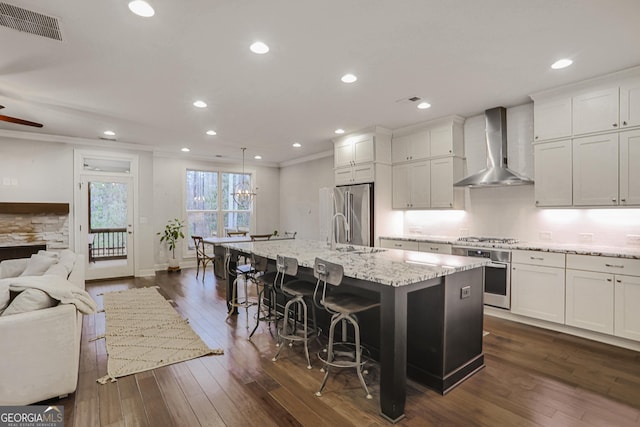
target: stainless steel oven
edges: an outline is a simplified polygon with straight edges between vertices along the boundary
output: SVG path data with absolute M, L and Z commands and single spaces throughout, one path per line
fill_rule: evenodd
M 511 251 L 507 249 L 502 249 L 475 247 L 454 246 L 452 249 L 452 254 L 466 256 L 488 258 L 492 262 L 484 267 L 484 304 L 506 309 L 510 309 L 511 295 L 511 279 L 510 275 L 511 265 Z

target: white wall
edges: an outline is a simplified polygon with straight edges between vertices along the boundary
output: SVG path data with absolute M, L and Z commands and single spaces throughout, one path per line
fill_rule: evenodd
M 538 209 L 534 203 L 534 185 L 525 186 L 465 189 L 465 211 L 408 211 L 404 213 L 403 233 L 448 236 L 474 235 L 517 238 L 522 241 L 552 243 L 589 244 L 608 246 L 625 246 L 630 245 L 626 234 L 640 234 L 640 209 L 613 208 L 607 209 Z M 532 103 L 507 109 L 508 158 L 510 169 L 529 177 L 533 177 L 533 155 L 531 147 L 533 123 Z M 465 120 L 465 154 L 467 158 L 468 174 L 486 168 L 484 144 L 484 115 Z M 592 242 L 585 241 L 581 233 L 593 233 Z M 549 240 L 547 232 L 552 234 Z
M 333 156 L 330 156 L 280 168 L 280 226 L 282 231 L 297 231 L 300 238 L 313 239 L 320 239 L 319 196 L 320 187 L 334 187 Z

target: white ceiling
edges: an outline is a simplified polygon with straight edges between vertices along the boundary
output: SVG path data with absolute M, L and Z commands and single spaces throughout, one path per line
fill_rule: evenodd
M 531 93 L 640 64 L 640 0 L 400 0 L 271 0 L 267 1 L 149 0 L 157 14 L 152 18 L 139 18 L 127 9 L 128 0 L 2 0 L 7 3 L 59 18 L 63 39 L 62 43 L 0 26 L 0 103 L 6 107 L 1 113 L 45 124 L 41 130 L 0 121 L 0 130 L 33 132 L 98 140 L 106 129 L 117 131 L 117 141 L 149 147 L 181 156 L 180 147 L 191 147 L 190 155 L 240 160 L 242 146 L 246 146 L 248 159 L 259 153 L 266 164 L 276 164 L 330 150 L 334 130 L 340 127 L 349 132 L 376 125 L 392 129 L 453 114 L 470 117 L 497 105 L 508 107 L 525 103 Z M 265 41 L 272 49 L 267 55 L 255 55 L 247 48 L 255 39 Z M 574 59 L 574 66 L 553 72 L 548 65 L 562 57 Z M 397 101 L 413 96 L 422 97 L 433 105 L 429 110 L 418 110 L 415 103 Z M 358 81 L 348 86 L 339 80 L 347 71 L 358 75 Z M 191 105 L 195 99 L 204 99 L 210 106 L 202 111 Z M 205 136 L 207 129 L 216 129 L 218 136 Z M 291 145 L 296 141 L 304 146 L 295 150 Z M 108 146 L 114 142 L 100 141 L 100 145 Z

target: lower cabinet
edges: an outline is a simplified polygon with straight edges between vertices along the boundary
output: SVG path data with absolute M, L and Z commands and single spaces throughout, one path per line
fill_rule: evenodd
M 549 253 L 533 251 L 512 251 L 512 266 L 511 313 L 558 323 L 565 324 L 565 255 L 560 253 Z
M 417 251 L 419 248 L 419 243 L 416 241 L 412 241 L 400 240 L 381 238 L 380 241 L 380 247 L 385 248 L 395 249 L 412 250 Z
M 598 272 L 566 269 L 566 324 L 572 326 L 612 335 L 614 331 L 614 295 L 613 274 Z
M 615 307 L 614 330 L 615 335 L 621 337 L 640 341 L 640 277 L 633 276 L 615 275 L 614 280 L 615 280 L 614 303 Z
M 566 282 L 567 294 L 566 324 L 573 326 L 636 340 L 640 340 L 640 275 L 640 259 L 618 258 L 568 254 L 567 259 Z

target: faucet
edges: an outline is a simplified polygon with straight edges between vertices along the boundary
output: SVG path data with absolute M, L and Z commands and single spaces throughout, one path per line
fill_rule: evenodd
M 350 228 L 347 219 L 345 215 L 341 213 L 336 213 L 332 218 L 330 223 L 331 227 L 331 250 L 335 250 L 336 249 L 337 239 L 337 234 L 335 230 L 335 222 L 337 218 L 342 217 L 344 221 L 345 225 L 345 232 L 349 232 Z

